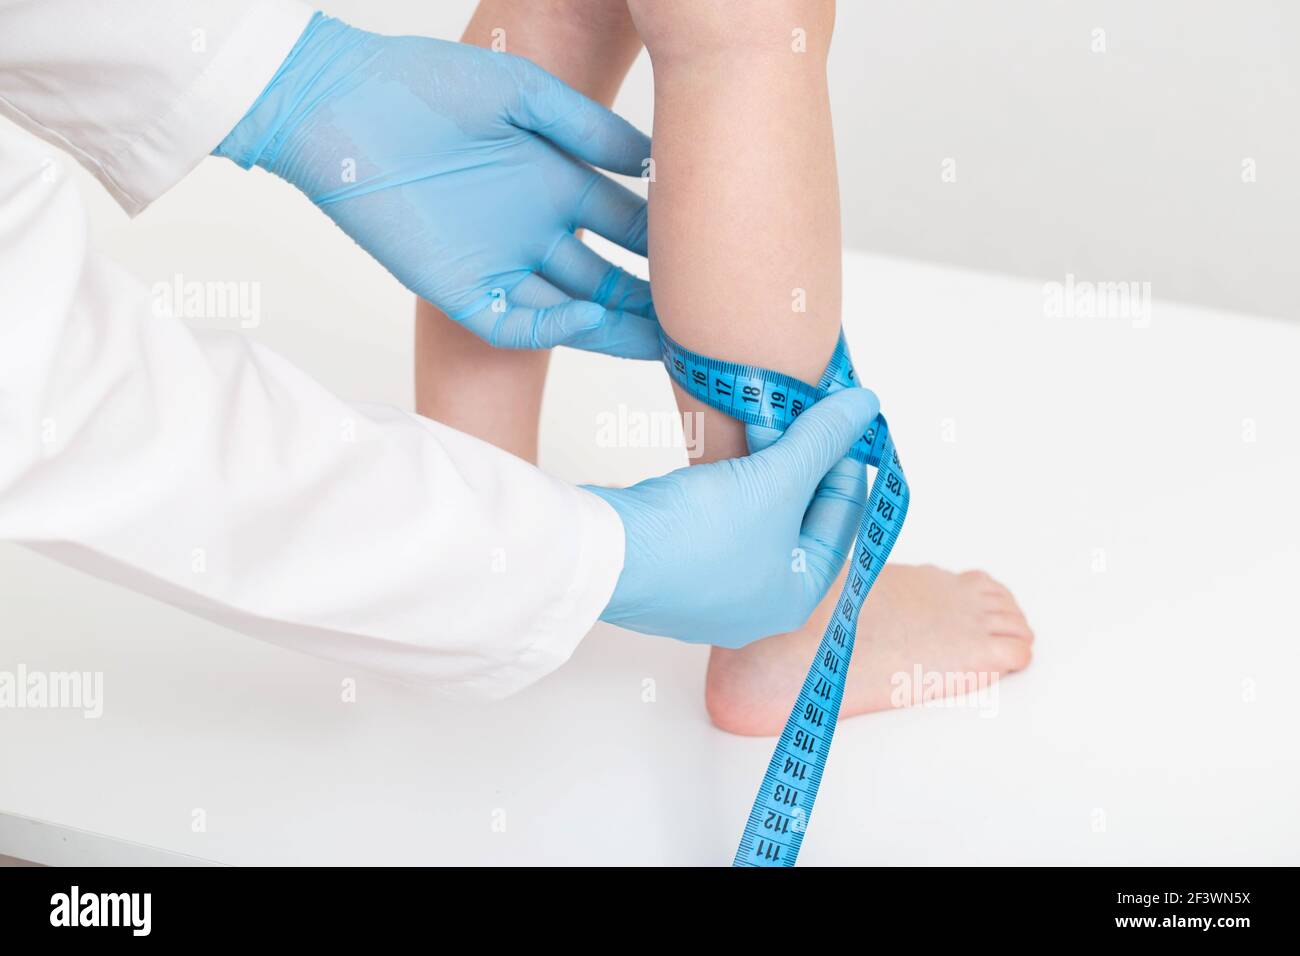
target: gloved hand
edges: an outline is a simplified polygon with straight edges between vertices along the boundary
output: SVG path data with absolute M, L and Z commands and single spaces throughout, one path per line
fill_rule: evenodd
M 749 456 L 689 467 L 621 489 L 585 486 L 611 504 L 625 524 L 625 565 L 601 619 L 637 631 L 736 648 L 758 638 L 800 628 L 833 583 L 851 549 L 867 493 L 866 466 L 843 456 L 879 413 L 879 401 L 869 389 L 851 388 L 832 394 L 801 414 L 775 443 Z
M 587 165 L 638 176 L 651 148 L 646 135 L 524 58 L 431 38 L 378 36 L 317 14 L 260 97 L 215 151 L 246 168 L 255 163 L 295 185 L 403 284 L 497 347 L 543 348 L 561 344 L 633 358 L 659 358 L 659 346 L 648 284 L 619 270 L 574 237 L 583 226 L 641 255 L 646 251 L 645 200 Z

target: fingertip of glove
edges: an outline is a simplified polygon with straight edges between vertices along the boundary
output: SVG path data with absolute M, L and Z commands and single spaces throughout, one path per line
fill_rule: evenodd
M 605 318 L 607 313 L 605 308 L 593 302 L 583 301 L 574 301 L 565 306 L 560 322 L 563 333 L 566 338 L 577 336 L 599 329 L 605 322 Z
M 862 387 L 844 389 L 834 394 L 844 396 L 843 402 L 851 403 L 849 407 L 854 413 L 865 417 L 872 418 L 879 413 L 880 404 L 877 396 L 872 390 Z
M 642 177 L 646 171 L 646 166 L 652 155 L 652 142 L 650 137 L 625 119 L 614 114 L 622 127 L 616 131 L 620 141 L 612 145 L 619 157 L 611 163 L 610 170 L 621 175 Z
M 880 409 L 879 399 L 873 391 L 865 388 L 856 387 L 843 389 L 828 396 L 819 404 L 823 406 L 830 402 L 838 413 L 842 415 L 847 427 L 850 431 L 864 429 L 878 416 Z

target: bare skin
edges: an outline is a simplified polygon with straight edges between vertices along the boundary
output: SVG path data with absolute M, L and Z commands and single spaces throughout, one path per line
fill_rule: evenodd
M 602 102 L 611 101 L 642 41 L 650 51 L 655 77 L 654 171 L 649 208 L 650 265 L 657 312 L 667 332 L 688 347 L 713 356 L 761 365 L 815 382 L 833 349 L 840 323 L 840 243 L 838 190 L 825 69 L 834 17 L 832 0 L 561 0 L 483 0 L 466 34 L 470 42 L 488 43 L 494 25 L 528 43 L 511 47 Z M 935 568 L 890 565 L 884 570 L 863 610 L 841 715 L 848 716 L 889 708 L 893 676 L 919 665 L 927 672 L 1008 673 L 1028 665 L 1033 634 L 1010 592 L 983 572 L 952 573 Z M 494 351 L 420 302 L 417 330 L 417 400 L 420 411 L 532 460 L 536 458 L 537 424 L 547 356 Z M 838 594 L 838 583 L 803 628 L 734 650 L 712 649 L 706 683 L 706 706 L 715 725 L 737 734 L 766 735 L 779 733 Z M 747 451 L 740 425 L 677 391 L 680 410 L 703 413 L 706 444 L 697 463 L 742 455 Z M 509 399 L 483 407 L 457 399 L 469 377 Z

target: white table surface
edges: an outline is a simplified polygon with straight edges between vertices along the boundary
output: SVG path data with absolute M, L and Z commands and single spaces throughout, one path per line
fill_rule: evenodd
M 1001 685 L 995 714 L 972 707 L 896 711 L 843 722 L 801 859 L 805 863 L 1300 864 L 1300 750 L 1294 682 L 1300 671 L 1300 374 L 1300 326 L 1155 301 L 1149 328 L 1124 319 L 1045 318 L 1043 284 L 868 256 L 846 257 L 846 325 L 861 376 L 881 394 L 913 485 L 913 506 L 895 559 L 988 569 L 1015 589 L 1038 634 L 1033 667 Z M 452 704 L 225 630 L 5 545 L 0 550 L 0 667 L 104 672 L 104 716 L 94 721 L 64 710 L 0 710 L 0 852 L 43 862 L 151 862 L 194 858 L 225 863 L 727 864 L 772 745 L 770 740 L 730 737 L 708 724 L 702 700 L 706 650 L 598 626 L 568 666 L 513 699 L 494 705 Z M 543 465 L 575 481 L 626 481 L 683 462 L 675 450 L 594 448 L 597 410 L 672 404 L 661 370 L 564 352 L 557 357 L 545 411 Z M 356 679 L 357 702 L 341 702 L 341 683 Z M 203 833 L 190 825 L 196 808 L 207 816 Z M 645 679 L 655 681 L 655 701 L 643 702 Z

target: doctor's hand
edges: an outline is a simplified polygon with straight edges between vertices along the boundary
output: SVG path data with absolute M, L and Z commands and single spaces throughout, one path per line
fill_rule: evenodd
M 794 630 L 803 625 L 833 583 L 852 547 L 867 492 L 866 465 L 843 457 L 879 413 L 878 399 L 869 389 L 853 388 L 833 393 L 800 415 L 773 444 L 747 457 L 688 467 L 622 490 L 585 486 L 611 504 L 624 522 L 625 565 L 602 619 L 641 632 L 736 648 L 760 637 Z
M 508 348 L 544 348 L 562 344 L 632 358 L 659 359 L 658 333 L 648 284 L 610 264 L 576 238 L 573 231 L 585 227 L 643 256 L 646 251 L 646 201 L 591 167 L 637 176 L 650 154 L 650 140 L 625 121 L 524 58 L 431 38 L 378 36 L 317 14 L 259 99 L 215 151 L 245 167 L 257 164 L 295 185 L 403 284 L 493 345 Z

